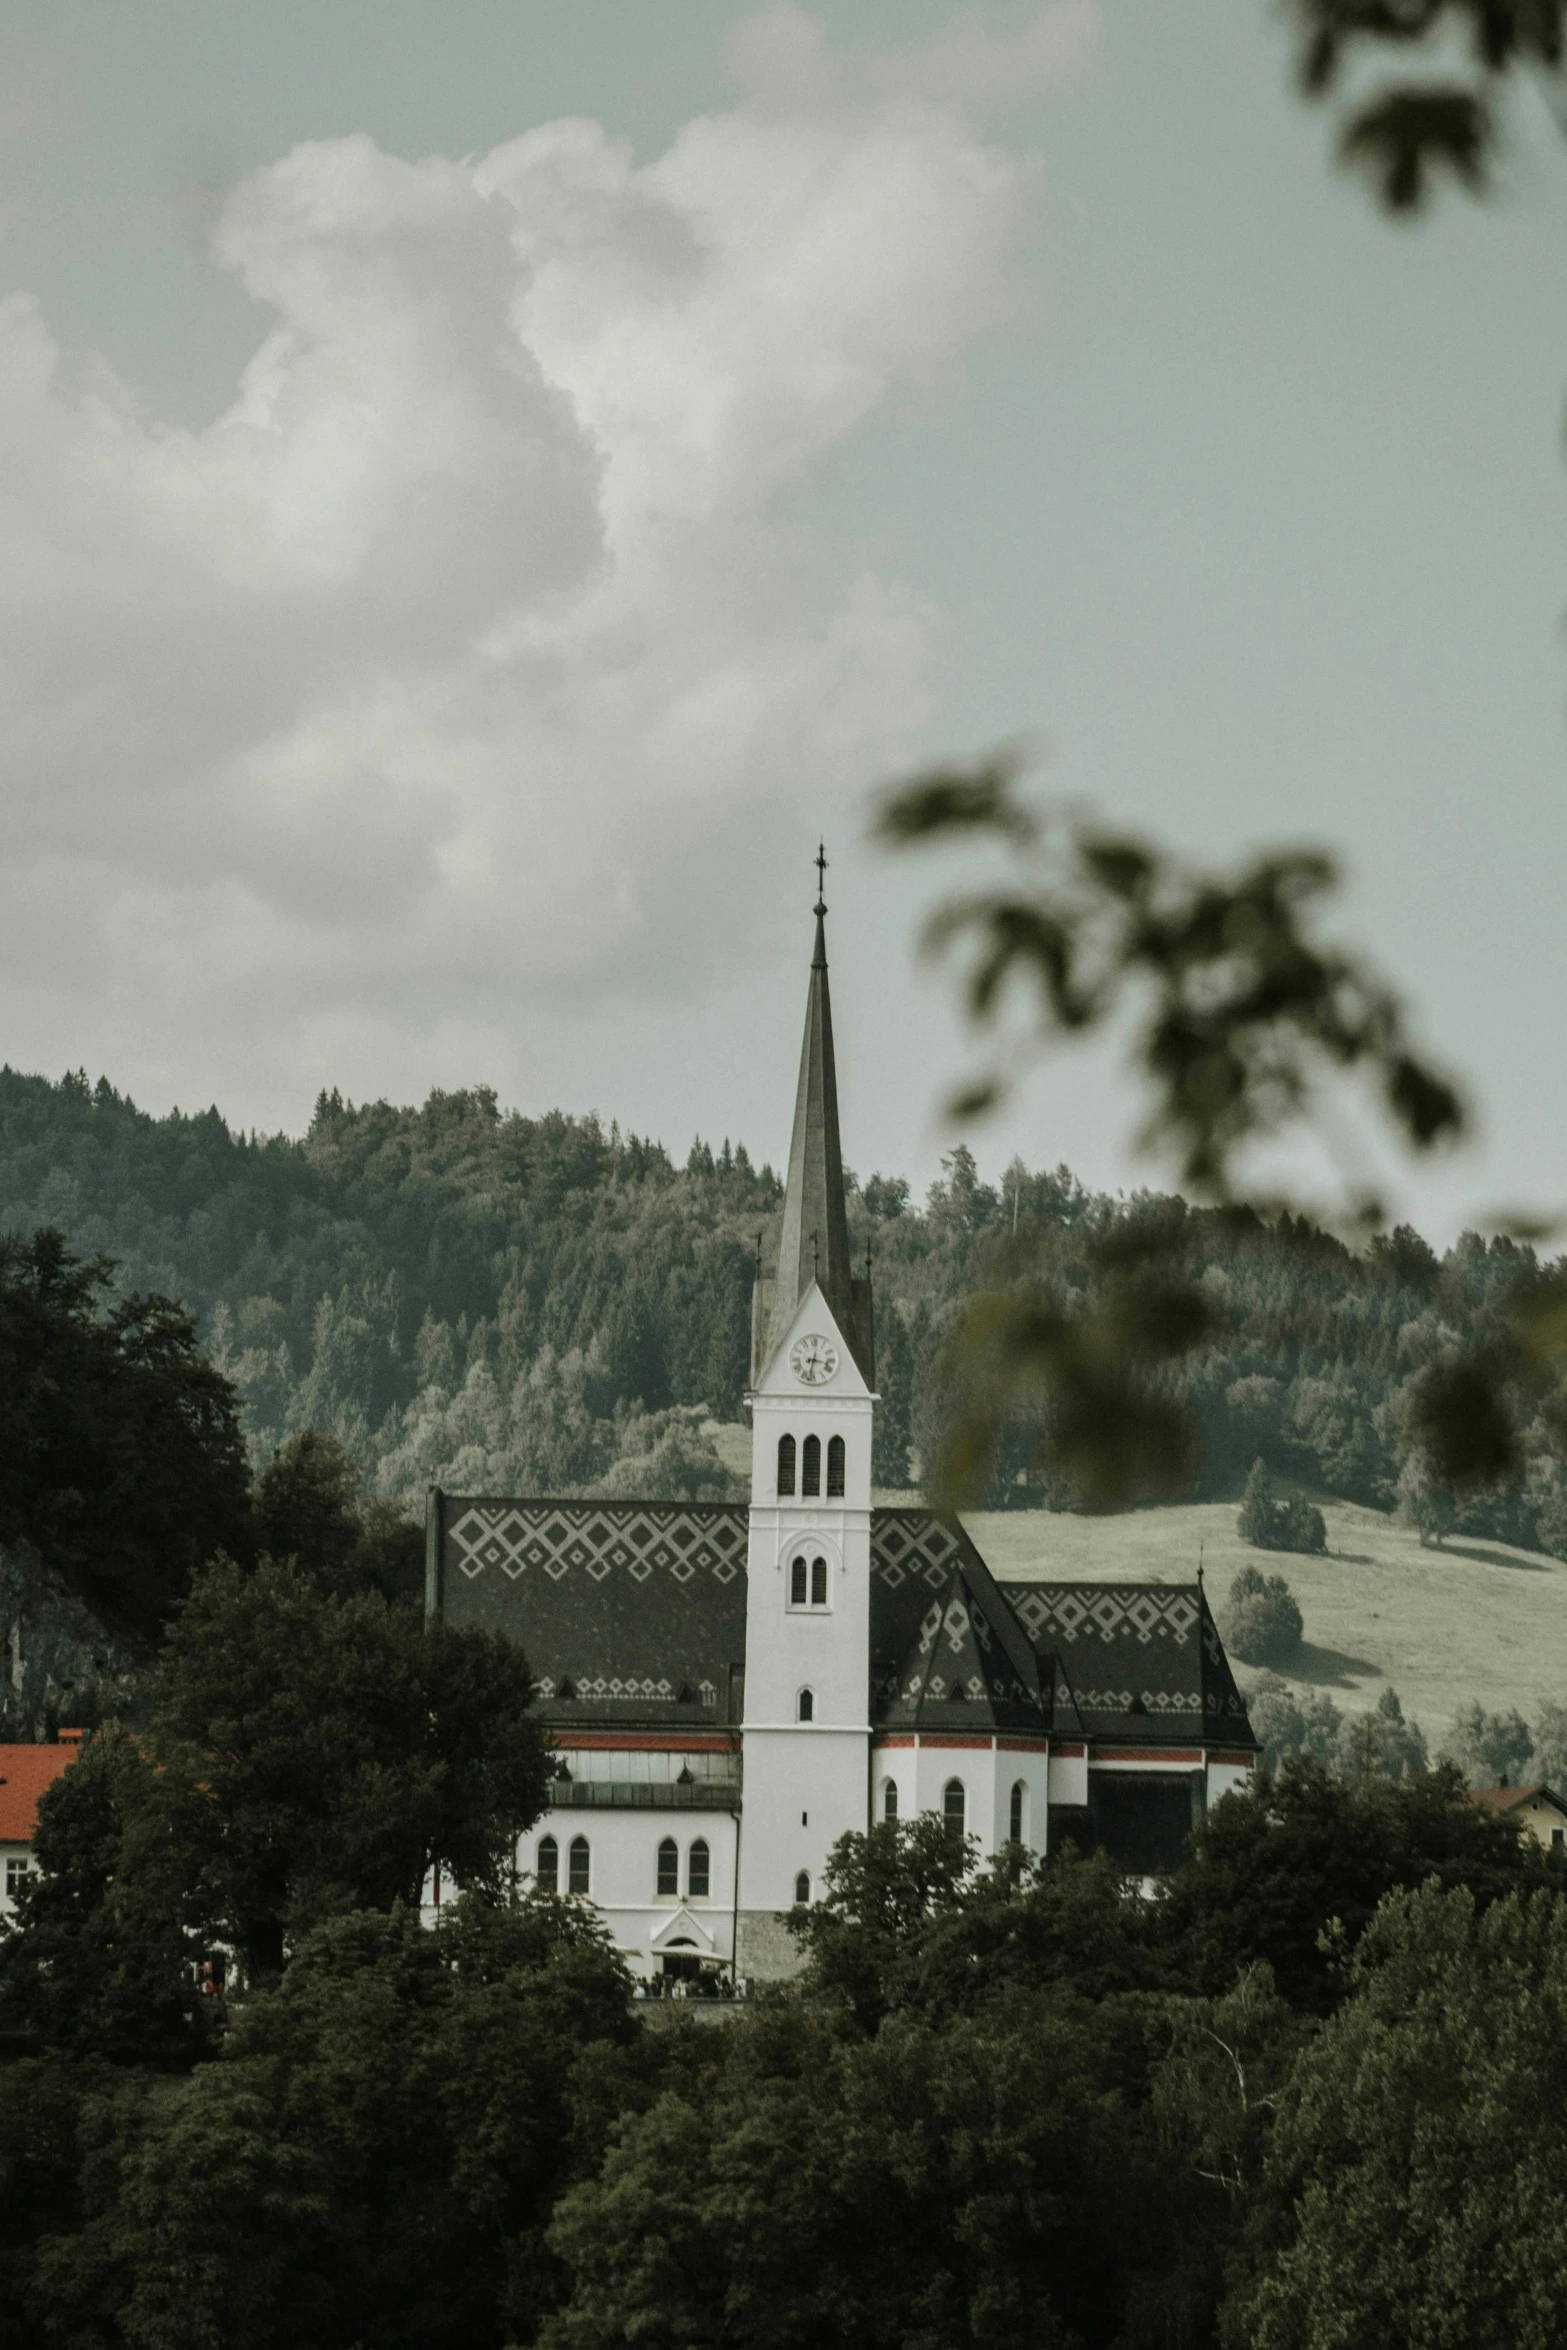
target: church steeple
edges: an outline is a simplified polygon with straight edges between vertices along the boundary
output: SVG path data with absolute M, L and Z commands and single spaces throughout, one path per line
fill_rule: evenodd
M 844 1190 L 825 932 L 825 852 L 819 845 L 815 932 L 776 1280 L 758 1283 L 753 1303 L 752 1376 L 754 1381 L 793 1321 L 799 1299 L 815 1279 L 868 1385 L 875 1386 L 870 1281 L 856 1277 L 851 1265 Z

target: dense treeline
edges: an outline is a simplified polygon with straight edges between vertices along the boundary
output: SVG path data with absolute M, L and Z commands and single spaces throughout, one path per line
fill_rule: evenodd
M 150 1753 L 106 1732 L 44 1798 L 40 1880 L 0 1958 L 0 2233 L 17 2333 L 49 2350 L 314 2350 L 713 2345 L 1053 2344 L 1056 2350 L 1311 2344 L 1562 2340 L 1545 2249 L 1562 2240 L 1567 1866 L 1461 1796 L 1455 1777 L 1336 1776 L 1305 1762 L 1217 1805 L 1161 1899 L 1150 1901 L 1100 1860 L 1012 1857 L 984 1872 L 934 1815 L 843 1839 L 820 1905 L 795 1917 L 805 1972 L 703 2031 L 632 2006 L 621 1966 L 586 1908 L 500 1877 L 421 1925 L 408 1875 L 432 1849 L 420 1770 L 387 1781 L 379 1849 L 352 1799 L 382 1768 L 376 1751 L 336 1756 L 330 1802 L 276 1740 L 277 1725 L 324 1694 L 331 1714 L 389 1664 L 386 1611 L 322 1597 L 301 1572 L 202 1583 L 160 1671 Z M 537 1801 L 541 1759 L 516 1744 L 507 1785 L 471 1768 L 443 1824 L 499 1858 L 499 1828 Z M 493 1708 L 470 1753 L 496 1749 L 508 1664 L 474 1646 L 466 1672 Z M 220 1784 L 196 1777 L 196 1754 L 245 1711 Z M 216 1935 L 230 1954 L 222 1992 L 197 1989 Z M 258 1887 L 278 1935 L 246 1932 Z M 426 1740 L 461 1735 L 455 1711 Z
M 310 1427 L 338 1436 L 384 1496 L 413 1498 L 433 1475 L 456 1487 L 721 1495 L 735 1486 L 701 1424 L 737 1419 L 747 1368 L 750 1284 L 775 1242 L 781 1186 L 742 1146 L 695 1144 L 681 1166 L 659 1145 L 588 1118 L 504 1114 L 488 1090 L 433 1095 L 420 1111 L 322 1096 L 304 1140 L 236 1136 L 216 1112 L 152 1119 L 102 1082 L 48 1081 L 0 1071 L 0 1231 L 57 1226 L 77 1252 L 108 1251 L 123 1295 L 157 1291 L 184 1302 L 216 1367 L 234 1384 L 253 1461 L 263 1464 L 289 1433 Z M 1027 1285 L 1069 1305 L 1091 1299 L 1106 1227 L 1140 1220 L 1208 1302 L 1209 1337 L 1156 1374 L 1196 1420 L 1202 1496 L 1236 1493 L 1258 1457 L 1277 1479 L 1408 1513 L 1423 1531 L 1457 1526 L 1567 1554 L 1567 1488 L 1544 1420 L 1526 1431 L 1522 1467 L 1507 1485 L 1457 1502 L 1430 1489 L 1415 1434 L 1423 1383 L 1498 1327 L 1504 1306 L 1543 1272 L 1526 1245 L 1467 1236 L 1440 1259 L 1407 1227 L 1357 1250 L 1299 1220 L 1275 1224 L 1153 1197 L 1118 1200 L 1087 1194 L 1064 1168 L 1033 1173 L 1016 1161 L 993 1186 L 960 1146 L 921 1205 L 898 1178 L 850 1179 L 853 1247 L 871 1252 L 882 1390 L 876 1475 L 889 1488 L 915 1481 L 944 1419 L 943 1346 L 967 1296 L 989 1283 Z M 1039 1424 L 1019 1421 L 996 1462 L 991 1501 L 1072 1507 L 1074 1493 L 1034 1464 Z

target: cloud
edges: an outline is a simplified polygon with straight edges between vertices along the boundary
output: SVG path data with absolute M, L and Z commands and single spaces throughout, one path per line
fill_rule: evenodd
M 924 38 L 854 53 L 830 48 L 823 25 L 791 0 L 781 0 L 735 25 L 726 42 L 726 60 L 735 82 L 755 95 L 792 105 L 825 105 L 856 89 L 934 99 L 945 104 L 983 104 L 1023 96 L 1066 78 L 1086 61 L 1099 39 L 1101 13 L 1098 0 L 1053 0 L 1018 24 L 998 30 L 988 10 L 971 6 Z
M 549 123 L 479 158 L 399 160 L 362 136 L 305 144 L 235 187 L 212 227 L 212 250 L 271 320 L 226 412 L 201 431 L 162 424 L 100 362 L 72 370 L 31 296 L 0 301 L 0 714 L 8 854 L 0 874 L 0 1054 L 25 1064 L 81 1057 L 187 1100 L 203 1083 L 265 1117 L 325 1080 L 381 1082 L 398 1038 L 489 1039 L 520 1005 L 662 983 L 676 876 L 703 913 L 681 948 L 688 972 L 741 953 L 754 917 L 746 877 L 802 823 L 907 749 L 923 708 L 933 618 L 898 583 L 866 575 L 783 519 L 780 502 L 901 383 L 943 361 L 1005 310 L 1007 249 L 1025 169 L 914 80 L 848 96 L 804 75 L 690 124 L 647 165 L 590 120 Z

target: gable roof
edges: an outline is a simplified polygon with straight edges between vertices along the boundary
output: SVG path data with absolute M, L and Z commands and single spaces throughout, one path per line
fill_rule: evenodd
M 878 1726 L 1049 1732 L 1055 1714 L 1056 1682 L 1053 1659 L 1042 1665 L 1007 1601 L 962 1527 L 922 1510 L 880 1509 L 872 1512 L 871 1605 L 872 1719 Z M 1073 1726 L 1078 1727 L 1069 1692 L 1060 1692 Z
M 37 1744 L 0 1744 L 0 1843 L 31 1843 L 36 1825 L 38 1799 L 77 1757 L 80 1749 L 80 1732 L 62 1733 L 59 1743 Z
M 1468 1790 L 1469 1800 L 1502 1813 L 1510 1812 L 1531 1799 L 1539 1798 L 1567 1818 L 1567 1802 L 1547 1783 L 1521 1786 L 1503 1785 Z
M 998 1583 L 962 1526 L 924 1509 L 874 1508 L 871 1514 L 871 1720 L 879 1726 L 992 1729 L 1165 1746 L 1203 1740 L 1256 1748 L 1246 1711 L 1204 1597 L 1197 1585 Z M 540 1687 L 539 1717 L 550 1727 L 724 1728 L 738 1726 L 745 1650 L 748 1506 L 436 1495 L 440 1528 L 436 1606 L 451 1622 L 502 1630 L 524 1646 Z
M 1038 1653 L 1053 1655 L 1069 1683 L 1089 1735 L 1136 1743 L 1190 1739 L 1256 1747 L 1247 1713 L 1200 1584 L 1074 1584 L 1031 1581 L 1007 1583 L 1007 1598 Z

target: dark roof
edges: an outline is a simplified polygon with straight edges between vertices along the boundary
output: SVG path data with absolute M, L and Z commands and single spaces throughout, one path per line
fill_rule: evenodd
M 744 1504 L 650 1503 L 442 1496 L 441 1610 L 449 1622 L 504 1630 L 522 1644 L 540 1684 L 540 1716 L 553 1727 L 611 1725 L 717 1728 L 737 1713 L 731 1681 L 745 1654 L 747 1511 Z
M 1202 1590 L 1197 1584 L 1065 1583 L 1030 1581 L 1005 1585 L 1010 1604 L 1038 1653 L 1054 1655 L 1071 1687 L 1088 1732 L 1096 1738 L 1161 1743 L 1182 1740 L 1206 1740 L 1255 1747 L 1247 1714 Z
M 927 1511 L 882 1509 L 873 1511 L 871 1605 L 872 1719 L 878 1726 L 958 1730 L 968 1728 L 1047 1733 L 1056 1711 L 1056 1677 L 1052 1658 L 1041 1663 L 988 1569 L 964 1531 Z M 1066 1724 L 1079 1728 L 1069 1695 L 1061 1690 Z
M 871 1526 L 871 1719 L 880 1726 L 1041 1732 L 1160 1745 L 1201 1739 L 1254 1746 L 1249 1722 L 1206 1603 L 1196 1585 L 997 1583 L 962 1526 L 922 1509 L 876 1508 Z M 738 1676 L 745 1655 L 748 1512 L 745 1503 L 646 1503 L 441 1495 L 439 1607 L 451 1623 L 502 1629 L 524 1646 L 541 1688 L 541 1716 L 551 1726 L 719 1727 L 739 1720 Z
M 754 1383 L 793 1323 L 799 1302 L 815 1279 L 868 1385 L 874 1387 L 874 1351 L 870 1283 L 853 1272 L 848 1235 L 824 921 L 826 909 L 819 897 L 816 907 L 816 931 L 775 1278 L 757 1283 L 753 1309 L 751 1377 Z

